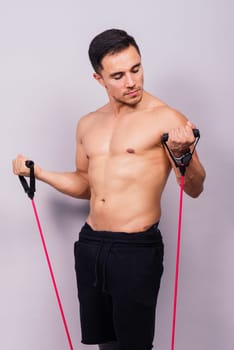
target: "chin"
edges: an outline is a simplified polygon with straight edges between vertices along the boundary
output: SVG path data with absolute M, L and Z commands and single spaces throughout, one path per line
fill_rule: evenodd
M 131 99 L 133 100 L 128 101 L 128 104 L 132 106 L 134 106 L 140 103 L 142 99 L 143 95 L 142 97 L 142 93 L 140 96 L 136 96 L 138 97 Z

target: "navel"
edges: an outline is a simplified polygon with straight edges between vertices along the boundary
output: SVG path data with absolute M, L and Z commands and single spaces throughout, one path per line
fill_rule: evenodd
M 126 152 L 131 153 L 135 153 L 135 150 L 131 148 L 127 148 Z

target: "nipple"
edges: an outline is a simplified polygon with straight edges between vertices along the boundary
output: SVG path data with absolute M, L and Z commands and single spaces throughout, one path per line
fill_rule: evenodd
M 135 153 L 135 150 L 131 148 L 127 148 L 129 149 L 125 150 L 129 153 Z

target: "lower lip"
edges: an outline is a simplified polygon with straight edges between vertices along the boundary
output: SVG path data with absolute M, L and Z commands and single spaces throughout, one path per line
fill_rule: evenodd
M 131 92 L 126 95 L 130 96 L 136 96 L 138 94 L 139 90 L 137 90 L 132 92 Z

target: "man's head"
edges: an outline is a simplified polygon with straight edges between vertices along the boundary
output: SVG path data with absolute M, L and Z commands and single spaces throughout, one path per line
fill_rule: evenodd
M 110 100 L 118 104 L 132 106 L 136 106 L 141 101 L 143 92 L 143 69 L 141 63 L 141 57 L 139 49 L 133 37 L 129 36 L 125 31 L 114 29 L 110 29 L 96 36 L 91 43 L 89 51 L 90 58 L 95 71 L 93 75 L 94 77 L 106 90 Z
M 91 63 L 96 73 L 100 73 L 103 68 L 102 64 L 102 60 L 105 56 L 117 53 L 131 46 L 135 47 L 135 48 L 140 56 L 140 51 L 138 46 L 134 38 L 127 33 L 126 31 L 118 29 L 109 29 L 99 34 L 91 41 L 88 52 Z

